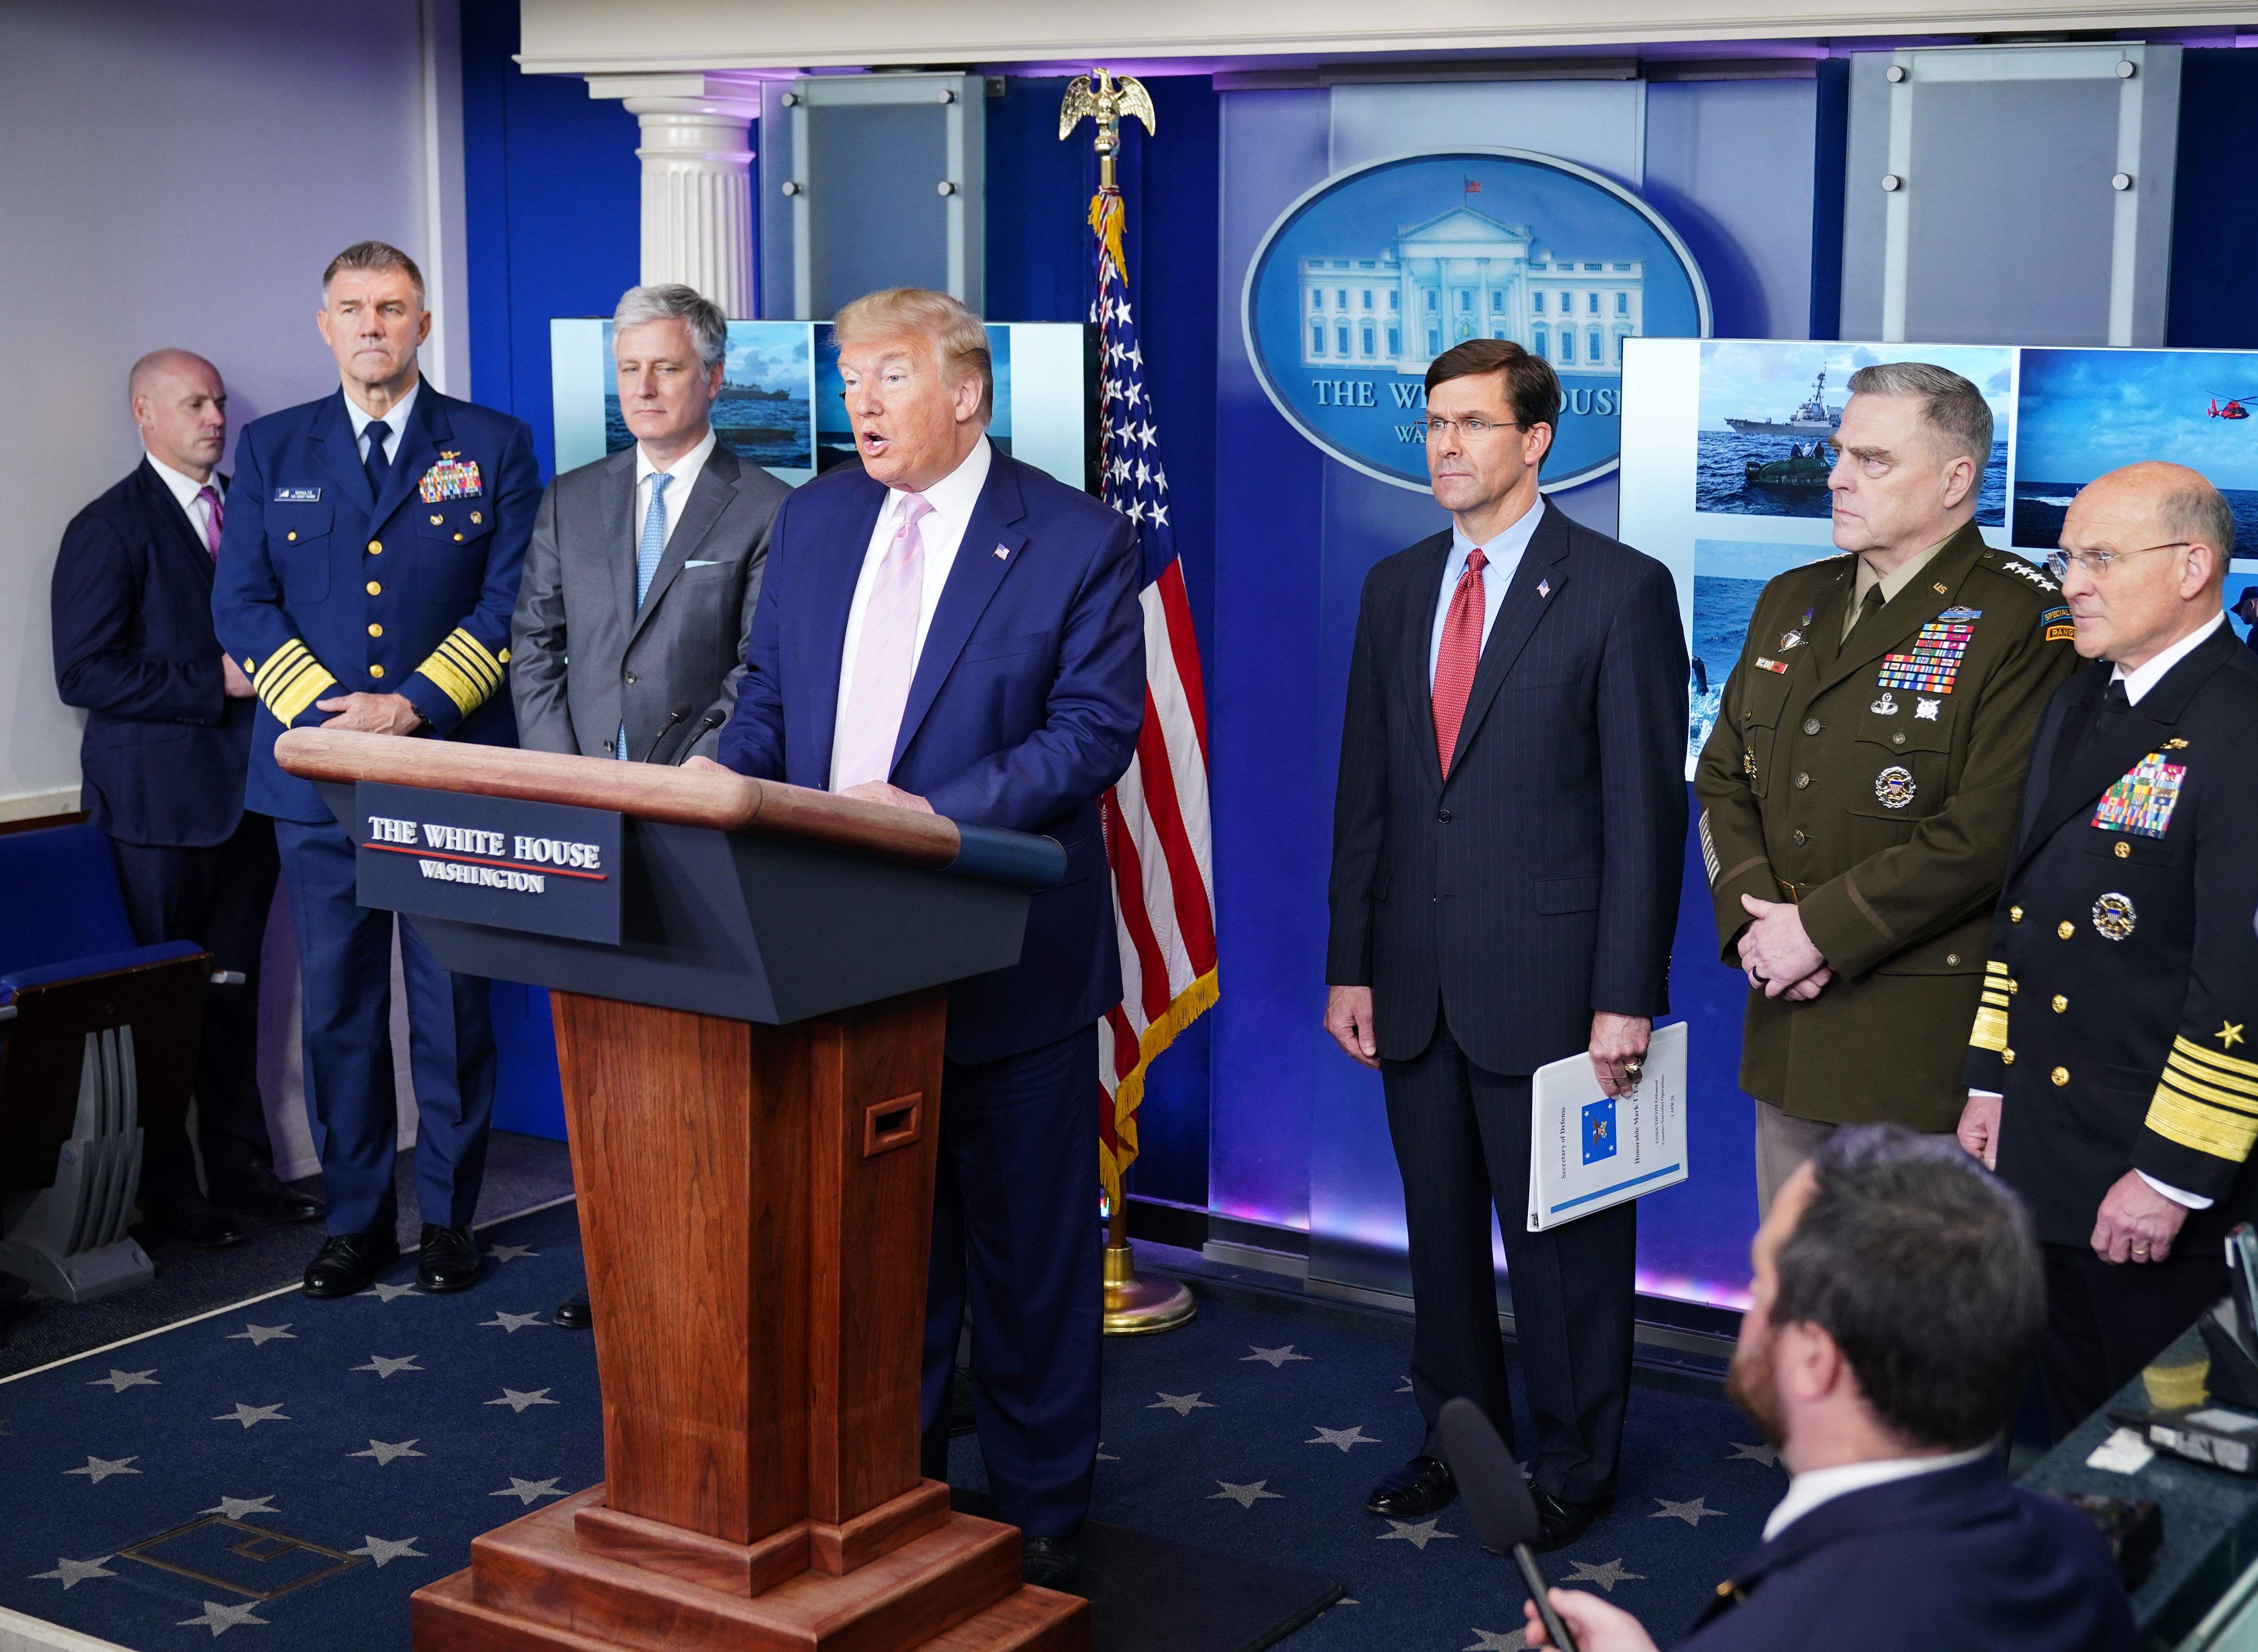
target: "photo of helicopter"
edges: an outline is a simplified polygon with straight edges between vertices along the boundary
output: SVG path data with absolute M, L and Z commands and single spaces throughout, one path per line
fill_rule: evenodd
M 2207 412 L 2207 416 L 2229 420 L 2245 420 L 2251 416 L 2249 409 L 2243 405 L 2244 401 L 2258 398 L 2248 397 L 2229 398 L 2222 407 L 2217 395 L 2213 394 Z

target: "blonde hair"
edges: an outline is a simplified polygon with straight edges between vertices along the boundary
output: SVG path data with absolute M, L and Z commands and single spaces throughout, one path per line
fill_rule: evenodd
M 967 376 L 977 377 L 982 388 L 979 414 L 983 425 L 992 417 L 993 366 L 983 323 L 964 303 L 947 293 L 914 287 L 895 287 L 871 293 L 849 302 L 837 312 L 833 322 L 834 344 L 842 351 L 862 341 L 911 336 L 920 337 L 929 346 L 948 382 L 959 382 Z

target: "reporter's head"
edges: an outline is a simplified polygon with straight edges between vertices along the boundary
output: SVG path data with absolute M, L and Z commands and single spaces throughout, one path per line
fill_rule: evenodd
M 2027 1215 L 2015 1195 L 1951 1140 L 1889 1125 L 1841 1129 L 1784 1186 L 1750 1248 L 1755 1279 L 1727 1391 L 1786 1453 L 1791 1471 L 1890 1457 L 1967 1450 L 1997 1438 L 2013 1414 L 2041 1330 L 2045 1294 L 2040 1256 Z

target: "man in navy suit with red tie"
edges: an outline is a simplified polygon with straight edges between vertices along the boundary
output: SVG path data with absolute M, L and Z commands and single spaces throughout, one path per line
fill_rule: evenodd
M 960 301 L 937 292 L 892 288 L 842 308 L 834 323 L 846 403 L 862 461 L 807 483 L 779 508 L 737 706 L 720 743 L 721 764 L 737 772 L 1055 838 L 1068 851 L 1064 882 L 1032 899 L 1019 964 L 955 984 L 949 1003 L 924 1365 L 925 1473 L 946 1478 L 950 1377 L 969 1301 L 978 1432 L 1000 1518 L 1022 1528 L 1026 1579 L 1054 1587 L 1072 1578 L 1097 1450 L 1102 1286 L 1097 1170 L 1097 1019 L 1119 997 L 1119 967 L 1097 801 L 1127 768 L 1142 722 L 1145 670 L 1137 557 L 1129 523 L 1095 500 L 998 451 L 985 437 L 993 386 L 984 328 Z

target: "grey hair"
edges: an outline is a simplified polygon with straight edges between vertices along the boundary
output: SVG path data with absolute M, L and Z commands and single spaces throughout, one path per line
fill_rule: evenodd
M 622 294 L 613 319 L 614 331 L 654 321 L 676 320 L 685 325 L 703 366 L 709 371 L 723 360 L 728 343 L 728 322 L 721 308 L 690 287 L 680 284 L 656 284 L 634 287 Z
M 2173 489 L 2159 500 L 2155 510 L 2166 532 L 2181 535 L 2186 542 L 2209 545 L 2218 555 L 2217 579 L 2221 583 L 2233 549 L 2236 534 L 2233 512 L 2222 493 L 2206 479 L 2198 477 L 2188 484 Z
M 1946 457 L 1968 457 L 1976 464 L 1979 474 L 1991 457 L 1993 440 L 1993 417 L 1983 394 L 1972 380 L 1938 365 L 1910 361 L 1872 365 L 1857 371 L 1848 381 L 1852 394 L 1922 397 L 1922 422 L 1939 438 Z
M 401 271 L 410 279 L 419 312 L 427 308 L 425 282 L 419 266 L 406 252 L 381 240 L 366 240 L 349 246 L 332 259 L 323 273 L 321 287 L 325 307 L 332 279 L 340 273 L 350 271 Z

